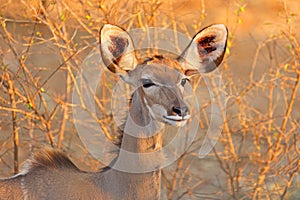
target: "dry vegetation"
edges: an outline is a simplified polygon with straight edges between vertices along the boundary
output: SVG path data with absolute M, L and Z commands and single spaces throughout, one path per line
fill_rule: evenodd
M 300 39 L 299 32 L 300 18 L 299 14 L 300 3 L 292 0 L 275 1 L 271 0 L 257 1 L 236 0 L 218 1 L 167 1 L 151 0 L 147 1 L 87 0 L 66 1 L 52 0 L 29 0 L 0 2 L 0 167 L 1 178 L 19 172 L 21 164 L 31 153 L 47 146 L 63 149 L 81 169 L 96 171 L 101 165 L 90 156 L 78 137 L 73 123 L 72 112 L 72 106 L 72 91 L 74 79 L 86 55 L 97 46 L 99 28 L 106 23 L 118 24 L 126 29 L 151 26 L 164 27 L 182 32 L 189 36 L 194 35 L 202 27 L 212 23 L 226 23 L 230 32 L 227 52 L 221 70 L 227 96 L 227 113 L 222 135 L 213 152 L 203 159 L 198 159 L 197 155 L 202 135 L 178 161 L 165 169 L 164 173 L 162 199 L 297 199 L 300 195 L 299 176 L 300 158 Z M 96 105 L 100 115 L 98 122 L 109 131 L 113 130 L 111 117 L 112 113 L 107 108 L 110 103 L 111 86 L 104 75 L 101 85 L 105 90 L 99 90 L 101 94 L 96 97 Z M 202 103 L 200 124 L 203 129 L 208 126 L 210 99 Z M 119 135 L 112 135 L 112 139 L 117 140 Z

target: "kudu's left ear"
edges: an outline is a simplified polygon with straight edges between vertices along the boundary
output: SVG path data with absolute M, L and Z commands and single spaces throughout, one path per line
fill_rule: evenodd
M 179 62 L 183 65 L 185 75 L 189 76 L 200 73 L 207 73 L 212 71 L 216 69 L 221 62 L 223 58 L 226 48 L 227 39 L 227 35 L 228 35 L 226 26 L 222 24 L 216 24 L 207 27 L 200 31 L 195 35 L 190 43 L 187 48 L 183 51 L 182 55 L 178 58 Z
M 104 63 L 110 71 L 119 75 L 124 78 L 127 75 L 126 72 L 135 68 L 137 64 L 137 60 L 135 55 L 134 46 L 132 40 L 130 36 L 126 31 L 119 27 L 111 24 L 106 24 L 101 28 L 99 37 L 100 43 L 100 49 L 102 58 Z

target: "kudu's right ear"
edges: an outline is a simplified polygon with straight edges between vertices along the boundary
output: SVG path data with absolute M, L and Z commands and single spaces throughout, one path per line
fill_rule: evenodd
M 101 28 L 100 33 L 100 49 L 102 58 L 104 63 L 110 71 L 119 75 L 123 78 L 125 78 L 127 74 L 126 72 L 130 70 L 134 69 L 137 64 L 137 61 L 132 40 L 128 33 L 123 29 L 117 26 L 109 24 L 106 24 Z

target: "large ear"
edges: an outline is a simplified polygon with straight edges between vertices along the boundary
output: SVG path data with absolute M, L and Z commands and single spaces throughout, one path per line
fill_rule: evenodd
M 137 60 L 135 55 L 134 46 L 131 38 L 129 34 L 123 29 L 117 26 L 109 24 L 106 24 L 101 28 L 100 33 L 100 49 L 102 58 L 104 63 L 111 72 L 116 73 L 122 77 L 126 76 L 126 72 L 133 69 L 137 64 Z
M 200 73 L 207 73 L 212 71 L 218 67 L 222 60 L 225 52 L 227 40 L 227 35 L 228 35 L 226 26 L 222 24 L 216 24 L 207 27 L 200 31 L 195 35 L 190 43 L 179 58 L 178 58 L 182 65 L 185 71 L 185 75 L 189 76 Z

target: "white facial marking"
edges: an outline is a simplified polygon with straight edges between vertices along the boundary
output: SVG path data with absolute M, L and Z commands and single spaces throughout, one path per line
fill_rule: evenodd
M 167 123 L 173 126 L 181 127 L 185 125 L 187 121 L 190 117 L 190 115 L 182 116 L 184 117 L 177 115 L 175 116 L 173 115 L 169 116 L 164 116 L 164 120 L 166 124 Z
M 176 121 L 180 121 L 189 119 L 190 117 L 190 115 L 183 116 L 183 117 L 178 115 L 174 115 L 176 116 L 172 115 L 170 116 L 165 116 L 165 118 Z
M 146 99 L 144 98 L 143 98 L 146 106 L 148 109 L 150 114 L 153 119 L 156 119 L 156 117 L 153 111 L 149 105 L 148 104 Z

